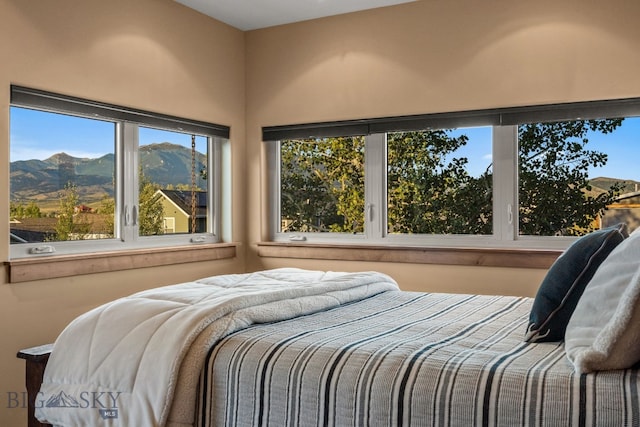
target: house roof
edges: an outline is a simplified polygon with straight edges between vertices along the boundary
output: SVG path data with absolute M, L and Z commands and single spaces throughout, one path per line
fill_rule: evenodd
M 620 208 L 636 205 L 640 202 L 640 191 L 635 192 L 631 192 L 619 195 L 615 200 L 615 201 L 608 206 L 610 209 L 615 207 Z
M 53 217 L 41 217 L 39 218 L 21 218 L 10 221 L 10 238 L 13 243 L 36 242 L 42 242 L 51 237 L 56 235 L 57 218 Z M 101 234 L 111 232 L 107 228 L 109 227 L 106 222 L 106 215 L 87 213 L 79 213 L 74 216 L 78 218 L 78 223 L 85 223 L 90 225 L 89 233 L 96 234 Z
M 163 195 L 181 210 L 185 215 L 190 216 L 191 214 L 191 204 L 192 190 L 168 190 L 162 189 L 157 192 Z M 206 217 L 207 205 L 207 191 L 195 191 L 196 195 L 196 217 Z
M 615 201 L 619 201 L 636 197 L 639 197 L 640 195 L 640 191 L 634 191 L 636 192 L 631 192 L 622 194 L 617 197 Z

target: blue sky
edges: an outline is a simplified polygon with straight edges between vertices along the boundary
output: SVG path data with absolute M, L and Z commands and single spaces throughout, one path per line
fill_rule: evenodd
M 58 114 L 45 113 L 34 110 L 11 107 L 10 161 L 36 159 L 43 160 L 63 151 L 72 156 L 82 158 L 97 158 L 114 151 L 114 145 L 115 125 L 111 122 L 76 117 Z M 139 144 L 144 145 L 160 142 L 171 142 L 191 148 L 191 136 L 180 133 L 141 127 L 139 134 Z M 206 141 L 204 137 L 196 137 L 196 149 L 202 153 L 206 153 Z
M 46 159 L 52 155 L 63 151 L 75 157 L 96 158 L 113 151 L 114 143 L 114 123 L 91 120 L 62 115 L 54 115 L 33 110 L 11 107 L 10 161 L 34 159 Z M 640 157 L 640 118 L 627 118 L 614 134 L 606 135 L 594 134 L 589 136 L 588 148 L 609 153 L 607 166 L 591 170 L 591 178 L 601 176 L 640 181 L 640 168 L 638 164 Z M 466 156 L 469 160 L 469 172 L 476 176 L 487 168 L 491 161 L 491 127 L 460 129 L 469 136 L 469 144 L 458 151 L 457 156 Z M 189 135 L 145 128 L 140 129 L 140 145 L 168 141 L 190 147 L 191 139 Z M 197 150 L 206 153 L 204 138 L 200 137 L 197 140 Z
M 589 133 L 586 137 L 590 140 L 586 147 L 591 150 L 605 152 L 609 155 L 606 166 L 590 169 L 590 178 L 603 177 L 613 177 L 622 179 L 640 181 L 640 118 L 626 118 L 620 127 L 613 133 L 605 135 L 598 133 Z M 457 129 L 455 133 L 465 133 L 469 138 L 467 145 L 456 152 L 456 157 L 466 157 L 470 160 L 468 170 L 472 176 L 477 176 L 484 171 L 491 162 L 492 157 L 491 150 L 492 131 L 490 127 Z

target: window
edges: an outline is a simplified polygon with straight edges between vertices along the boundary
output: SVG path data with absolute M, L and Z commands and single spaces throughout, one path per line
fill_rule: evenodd
M 472 234 L 484 235 L 492 233 L 491 127 L 448 130 L 434 130 L 411 132 L 393 132 L 387 134 L 387 179 L 388 208 L 387 228 L 389 234 Z
M 640 210 L 626 209 L 622 215 L 614 215 L 614 209 L 621 214 L 620 203 L 625 199 L 628 209 L 640 200 L 635 194 L 640 178 L 634 161 L 640 153 L 640 118 L 634 117 L 608 119 L 563 121 L 548 123 L 532 123 L 518 126 L 519 152 L 519 235 L 556 236 L 578 236 L 600 227 L 625 221 L 632 230 L 637 227 Z M 600 210 L 601 206 L 606 206 L 606 210 Z
M 626 222 L 632 230 L 640 226 L 640 173 L 633 160 L 640 157 L 640 99 L 622 100 L 502 109 L 264 128 L 263 139 L 268 144 L 271 162 L 277 165 L 270 174 L 272 197 L 272 236 L 275 241 L 337 241 L 382 244 L 403 244 L 437 246 L 564 248 L 576 237 L 613 223 Z M 326 222 L 328 205 L 332 216 L 341 220 Z
M 164 233 L 164 219 L 173 218 L 172 234 L 206 233 L 208 229 L 207 222 L 208 203 L 207 190 L 208 150 L 206 137 L 147 127 L 139 127 L 139 172 L 138 176 L 139 188 L 138 200 L 139 210 L 139 234 L 143 236 L 152 236 Z
M 362 234 L 364 227 L 364 137 L 360 136 L 325 138 L 299 140 L 285 140 L 280 145 L 281 172 L 280 213 L 282 232 L 324 232 Z
M 43 242 L 104 239 L 113 237 L 113 221 L 115 204 L 107 202 L 114 198 L 115 142 L 116 125 L 112 122 L 17 107 L 11 107 L 10 195 L 11 243 Z
M 10 228 L 11 258 L 17 258 L 47 254 L 94 252 L 104 250 L 156 247 L 218 241 L 221 179 L 220 150 L 228 138 L 228 128 L 221 126 L 84 100 L 16 86 L 11 87 L 10 130 Z

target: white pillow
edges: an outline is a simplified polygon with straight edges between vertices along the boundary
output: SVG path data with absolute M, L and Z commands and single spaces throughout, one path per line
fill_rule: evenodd
M 612 251 L 610 255 L 604 260 L 585 289 L 567 326 L 565 337 L 565 347 L 566 353 L 578 373 L 585 373 L 601 370 L 623 369 L 631 367 L 640 360 L 640 229 L 638 229 Z

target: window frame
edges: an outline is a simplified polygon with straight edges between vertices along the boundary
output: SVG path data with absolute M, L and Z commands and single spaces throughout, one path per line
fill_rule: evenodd
M 37 258 L 49 255 L 78 255 L 102 252 L 123 251 L 151 248 L 172 248 L 221 242 L 222 225 L 221 221 L 223 178 L 223 153 L 229 141 L 230 128 L 226 126 L 88 100 L 20 86 L 12 85 L 10 106 L 110 122 L 115 123 L 114 166 L 114 200 L 115 204 L 114 237 L 108 239 L 10 244 L 10 260 Z M 207 183 L 207 231 L 202 233 L 172 234 L 153 236 L 139 236 L 136 218 L 138 209 L 138 126 L 147 127 L 186 134 L 193 134 L 207 138 L 207 168 L 209 172 Z
M 274 243 L 337 244 L 355 244 L 391 246 L 441 247 L 563 250 L 578 238 L 563 236 L 534 236 L 518 235 L 518 125 L 540 122 L 599 119 L 615 117 L 640 117 L 640 98 L 619 99 L 492 109 L 318 123 L 263 127 L 262 131 L 267 155 L 269 191 L 269 238 Z M 489 235 L 463 235 L 387 234 L 386 213 L 386 132 L 473 127 L 491 126 L 493 130 L 492 146 L 493 164 L 493 233 Z M 350 136 L 356 134 L 365 135 L 365 233 L 359 237 L 342 233 L 280 233 L 280 140 L 305 138 Z

